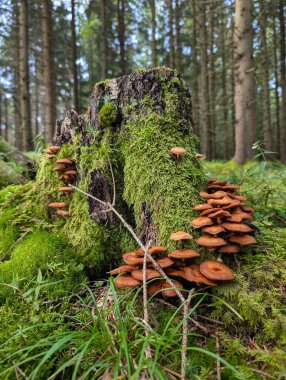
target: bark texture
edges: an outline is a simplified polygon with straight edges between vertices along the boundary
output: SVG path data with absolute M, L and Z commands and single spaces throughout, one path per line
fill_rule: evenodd
M 118 34 L 120 53 L 120 71 L 121 75 L 125 74 L 126 69 L 125 60 L 125 0 L 118 0 L 117 4 L 118 22 Z
M 107 60 L 108 50 L 107 29 L 107 11 L 106 2 L 105 0 L 101 0 L 101 32 L 102 30 L 101 39 L 101 77 L 103 81 L 107 76 Z
M 155 67 L 157 66 L 157 56 L 156 37 L 156 7 L 155 0 L 150 0 L 151 15 L 152 33 L 152 66 Z
M 235 154 L 234 158 L 237 163 L 242 164 L 253 156 L 252 146 L 255 141 L 256 133 L 256 115 L 255 92 L 255 65 L 253 57 L 253 39 L 252 16 L 252 1 L 246 0 L 235 0 L 235 7 L 234 42 L 234 48 L 235 92 L 234 96 L 235 118 Z
M 284 5 L 284 1 L 280 0 L 279 5 L 279 12 L 280 34 L 280 74 L 281 78 L 282 98 L 281 114 L 280 127 L 280 159 L 284 164 L 286 161 L 286 68 L 285 35 L 285 24 Z
M 171 68 L 175 68 L 175 51 L 174 40 L 173 21 L 173 2 L 172 0 L 168 0 L 168 4 L 167 2 L 168 8 L 168 18 L 169 38 L 169 58 L 170 66 Z
M 74 106 L 75 110 L 79 111 L 78 92 L 78 83 L 77 60 L 77 39 L 76 35 L 75 14 L 75 0 L 71 0 L 71 5 L 72 7 L 71 12 L 72 18 L 71 22 L 72 40 L 72 53 L 73 73 L 73 94 Z

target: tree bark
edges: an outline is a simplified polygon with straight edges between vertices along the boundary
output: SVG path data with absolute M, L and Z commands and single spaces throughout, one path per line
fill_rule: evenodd
M 1 138 L 3 134 L 2 127 L 2 109 L 3 99 L 2 92 L 2 88 L 0 85 L 0 136 Z
M 168 17 L 169 37 L 169 63 L 171 68 L 175 68 L 175 52 L 174 41 L 173 22 L 173 0 L 168 0 L 168 4 L 167 2 L 168 8 Z
M 107 29 L 107 15 L 106 0 L 101 0 L 101 78 L 102 80 L 106 79 L 107 75 L 107 61 L 108 50 Z
M 200 55 L 200 116 L 201 138 L 201 143 L 202 153 L 205 154 L 208 159 L 211 159 L 212 155 L 211 150 L 210 125 L 209 103 L 209 99 L 208 95 L 209 91 L 208 86 L 208 75 L 207 52 L 207 43 L 206 20 L 206 11 L 205 0 L 200 0 L 198 4 L 199 4 L 199 33 Z
M 278 67 L 278 63 L 277 52 L 278 50 L 277 41 L 276 16 L 277 12 L 275 8 L 275 11 L 273 15 L 273 44 L 274 66 L 275 88 L 275 119 L 276 131 L 275 150 L 277 153 L 277 158 L 280 158 L 280 108 L 279 87 Z
M 71 0 L 71 14 L 72 18 L 71 21 L 72 41 L 72 64 L 73 70 L 72 68 L 73 74 L 73 91 L 74 109 L 78 111 L 79 111 L 78 94 L 78 83 L 77 62 L 77 39 L 76 35 L 75 14 L 75 0 Z
M 264 145 L 267 151 L 272 151 L 273 148 L 272 145 L 271 122 L 270 102 L 269 85 L 269 74 L 268 51 L 266 33 L 266 25 L 265 4 L 263 0 L 259 0 L 259 7 L 260 5 L 259 14 L 259 21 L 261 52 L 261 62 L 262 82 L 263 100 L 262 105 L 263 123 L 263 127 Z
M 280 159 L 284 164 L 286 161 L 286 65 L 285 58 L 286 60 L 285 43 L 285 23 L 284 8 L 284 4 L 283 0 L 279 0 L 279 12 L 280 34 L 280 74 L 281 78 L 282 100 L 281 112 L 280 129 Z
M 5 130 L 4 137 L 7 142 L 10 142 L 10 136 L 9 131 L 10 133 L 9 123 L 8 106 L 8 100 L 6 96 L 4 98 L 4 107 L 5 125 Z
M 237 163 L 242 164 L 247 160 L 253 157 L 252 145 L 255 141 L 256 131 L 256 115 L 255 92 L 255 66 L 253 56 L 253 40 L 252 17 L 252 1 L 248 0 L 235 0 L 235 7 L 234 42 L 234 48 L 235 92 L 234 96 L 235 118 L 235 154 L 234 158 Z
M 222 112 L 223 120 L 222 124 L 223 146 L 223 156 L 224 160 L 228 160 L 228 151 L 229 151 L 228 147 L 229 143 L 228 122 L 228 105 L 227 90 L 226 67 L 226 62 L 225 41 L 226 25 L 225 14 L 226 13 L 222 12 L 220 33 L 221 55 L 222 62 L 221 71 L 222 98 Z
M 121 75 L 125 74 L 126 70 L 125 55 L 125 0 L 117 0 L 117 5 L 118 5 L 117 9 L 118 13 L 118 34 L 120 53 L 120 75 Z
M 197 53 L 197 19 L 196 4 L 195 0 L 192 0 L 192 25 L 191 48 L 191 62 L 192 78 L 191 76 L 192 82 L 192 89 L 194 120 L 195 121 L 194 128 L 196 135 L 200 136 L 200 120 L 198 116 L 199 104 L 199 87 L 198 83 L 199 73 L 199 69 Z
M 43 0 L 42 17 L 42 22 L 43 44 L 44 77 L 45 93 L 45 123 L 44 127 L 45 131 L 45 136 L 47 141 L 51 141 L 53 137 L 56 117 L 55 104 L 54 80 L 53 71 L 53 59 L 52 36 L 52 21 L 51 19 L 52 5 L 50 0 Z M 38 134 L 38 125 L 37 114 L 36 117 L 36 134 Z M 38 92 L 38 83 L 35 83 L 36 89 Z M 36 110 L 37 108 L 37 103 L 38 99 L 36 99 Z
M 22 147 L 24 151 L 28 151 L 33 149 L 33 144 L 31 123 L 30 102 L 30 94 L 29 90 L 30 84 L 29 70 L 28 57 L 28 4 L 27 0 L 20 0 L 19 25 L 19 59 L 20 81 L 20 94 L 21 116 L 21 134 L 23 138 L 23 142 Z
M 180 25 L 181 13 L 181 9 L 182 5 L 180 2 L 180 0 L 175 0 L 175 18 L 176 38 L 176 52 L 175 56 L 176 60 L 176 69 L 180 74 L 182 70 L 182 55 L 181 36 L 181 29 Z
M 151 16 L 152 34 L 152 66 L 155 67 L 157 66 L 157 56 L 156 37 L 156 7 L 155 0 L 150 0 Z
M 215 111 L 216 98 L 215 83 L 215 65 L 214 58 L 215 60 L 214 53 L 214 19 L 213 2 L 211 2 L 209 12 L 209 65 L 208 69 L 209 89 L 209 111 L 210 115 L 209 120 L 210 126 L 210 130 L 211 158 L 216 158 L 216 134 Z

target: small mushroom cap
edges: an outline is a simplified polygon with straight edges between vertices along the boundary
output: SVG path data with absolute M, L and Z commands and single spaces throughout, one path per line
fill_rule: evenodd
M 214 193 L 210 194 L 205 192 L 201 192 L 199 193 L 200 197 L 207 199 L 219 199 L 223 198 L 227 196 L 227 193 L 223 191 L 217 191 Z
M 154 279 L 152 278 L 157 278 L 161 277 L 160 273 L 154 269 L 148 268 L 146 270 L 146 276 L 147 280 Z M 143 270 L 141 269 L 136 269 L 131 272 L 131 276 L 138 280 L 143 281 Z
M 159 292 L 163 289 L 163 285 L 165 281 L 163 280 L 155 280 L 157 281 L 153 281 L 150 285 L 149 283 L 147 290 L 149 296 L 152 296 L 158 293 Z
M 59 188 L 58 191 L 61 192 L 73 192 L 74 190 L 74 189 L 68 186 L 66 186 Z
M 203 231 L 204 232 L 208 233 L 212 235 L 216 235 L 218 234 L 226 231 L 225 228 L 222 227 L 222 225 L 215 225 L 213 226 L 209 226 L 204 228 Z
M 171 153 L 177 156 L 178 158 L 178 156 L 182 156 L 186 154 L 187 153 L 186 149 L 185 149 L 181 147 L 174 147 L 170 149 L 170 153 Z
M 216 261 L 206 261 L 200 264 L 200 271 L 203 275 L 212 280 L 227 281 L 233 280 L 234 278 L 234 272 L 228 267 L 224 264 L 220 262 Z
M 242 210 L 246 212 L 247 213 L 253 213 L 256 211 L 252 208 L 247 206 L 242 206 Z
M 202 236 L 200 237 L 196 240 L 197 244 L 202 246 L 209 247 L 217 247 L 222 246 L 227 244 L 227 242 L 223 239 L 219 237 L 208 236 L 206 235 L 207 236 Z
M 213 213 L 208 214 L 208 217 L 211 218 L 218 218 L 229 217 L 232 215 L 229 212 L 221 209 L 220 210 Z
M 200 228 L 206 226 L 212 225 L 213 224 L 213 220 L 211 218 L 207 217 L 201 217 L 194 219 L 192 222 L 192 226 L 195 228 Z
M 53 203 L 49 203 L 48 206 L 52 208 L 62 208 L 66 206 L 66 203 L 64 202 L 51 202 Z
M 67 172 L 66 170 L 64 174 L 67 175 L 76 175 L 77 173 L 77 171 L 75 170 L 67 170 Z
M 62 174 L 64 175 L 62 175 L 58 178 L 64 182 L 67 182 L 72 180 L 72 178 L 68 175 Z
M 123 265 L 119 267 L 114 269 L 108 273 L 112 274 L 110 275 L 116 275 L 121 273 L 125 273 L 132 272 L 134 270 L 138 269 L 138 267 L 131 265 Z
M 240 206 L 241 202 L 238 200 L 233 200 L 232 202 L 227 205 L 222 207 L 222 208 L 226 210 L 229 209 L 239 206 Z
M 125 276 L 123 275 L 116 279 L 115 282 L 114 282 L 117 287 L 122 288 L 128 288 L 137 286 L 141 285 L 141 281 L 138 280 L 129 275 Z
M 256 242 L 255 238 L 249 235 L 232 235 L 234 236 L 230 236 L 228 239 L 230 242 L 237 243 L 241 245 L 248 245 L 255 244 Z
M 46 149 L 51 151 L 53 152 L 57 152 L 60 151 L 61 147 L 59 146 L 50 146 Z
M 184 269 L 171 268 L 167 268 L 165 271 L 166 274 L 170 277 L 177 277 L 182 278 L 188 280 L 188 279 L 185 273 Z
M 56 155 L 54 154 L 49 154 L 48 157 L 50 159 L 52 159 L 56 157 Z
M 217 178 L 213 177 L 209 179 L 208 178 L 208 183 L 212 183 L 217 181 Z
M 171 297 L 176 297 L 177 295 L 176 291 L 171 286 L 167 281 L 164 281 L 163 285 L 163 289 L 162 294 L 163 296 L 168 298 Z M 173 285 L 180 290 L 184 287 L 183 286 L 179 281 L 173 280 L 172 279 Z
M 209 210 L 213 208 L 213 206 L 212 206 L 207 203 L 202 203 L 204 204 L 200 204 L 194 207 L 193 209 L 197 211 L 200 211 Z
M 226 205 L 231 203 L 232 201 L 232 199 L 230 197 L 226 196 L 220 199 L 218 199 L 212 198 L 207 200 L 208 203 L 212 205 L 214 204 L 219 205 Z M 212 193 L 211 195 L 213 195 Z
M 62 158 L 64 159 L 60 159 L 55 162 L 58 164 L 65 164 L 70 165 L 74 163 L 74 160 L 69 158 Z
M 196 251 L 191 249 L 183 249 L 181 250 L 175 250 L 169 253 L 168 256 L 169 257 L 177 259 L 187 259 L 197 257 L 201 255 Z
M 184 268 L 185 274 L 187 278 L 188 281 L 193 282 L 200 284 L 201 283 L 212 286 L 216 286 L 217 284 L 206 277 L 200 272 L 200 266 L 197 264 L 193 264 Z
M 141 255 L 134 251 L 132 252 L 130 252 L 123 254 L 123 260 L 126 264 L 131 265 L 143 264 L 144 260 L 144 259 Z M 150 262 L 151 261 L 147 258 L 146 262 Z
M 240 201 L 246 201 L 247 199 L 247 197 L 246 196 L 236 195 L 231 194 L 231 197 Z
M 164 258 L 160 258 L 156 260 L 157 264 L 159 264 L 161 268 L 166 268 L 172 266 L 174 264 L 174 260 L 170 259 L 172 258 L 166 257 L 162 257 Z
M 170 237 L 170 240 L 177 241 L 184 240 L 188 240 L 193 238 L 193 236 L 186 232 L 182 231 L 177 231 L 179 232 L 172 233 Z
M 54 151 L 50 150 L 52 149 L 47 148 L 46 151 L 46 153 L 50 154 L 54 154 Z M 55 156 L 56 156 L 56 155 L 55 154 Z
M 156 245 L 152 246 L 152 247 L 148 249 L 148 254 L 149 252 L 152 256 L 152 254 L 163 253 L 167 251 L 167 247 L 165 246 L 161 246 Z
M 242 232 L 242 233 L 246 232 L 250 232 L 253 230 L 250 227 L 242 223 L 235 223 L 225 222 L 221 224 L 223 227 L 229 231 L 236 232 Z
M 223 186 L 227 185 L 227 181 L 217 181 L 212 184 L 217 185 Z
M 222 253 L 229 253 L 227 254 L 238 253 L 240 251 L 240 247 L 236 245 L 230 244 L 223 246 L 219 248 L 219 252 Z
M 202 154 L 197 153 L 196 155 L 195 153 L 195 158 L 198 159 L 200 159 L 206 157 Z
M 61 172 L 65 170 L 64 168 L 60 167 L 54 167 L 52 170 L 52 171 L 57 172 Z
M 70 216 L 70 213 L 68 211 L 59 209 L 56 211 L 56 215 L 57 214 L 61 216 Z
M 226 218 L 227 221 L 232 222 L 240 223 L 242 221 L 242 217 L 238 214 L 232 214 L 231 216 Z
M 207 209 L 201 212 L 200 215 L 201 216 L 205 216 L 213 213 L 217 211 L 221 211 L 221 208 L 214 208 L 214 207 L 210 209 Z
M 236 185 L 229 185 L 231 184 L 227 185 L 227 184 L 223 186 L 223 190 L 232 192 L 233 191 L 239 190 L 240 188 L 240 186 Z

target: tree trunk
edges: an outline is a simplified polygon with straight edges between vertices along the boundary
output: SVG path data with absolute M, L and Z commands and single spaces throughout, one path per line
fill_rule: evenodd
M 200 116 L 201 140 L 202 153 L 205 154 L 208 159 L 211 159 L 212 155 L 211 150 L 211 144 L 210 127 L 209 129 L 210 121 L 209 107 L 208 88 L 208 76 L 207 53 L 207 44 L 206 21 L 206 11 L 205 0 L 200 0 L 198 4 L 199 4 L 199 33 L 200 55 L 200 107 Z
M 175 17 L 176 37 L 176 69 L 180 74 L 182 70 L 182 55 L 181 36 L 181 29 L 180 25 L 181 11 L 181 7 L 180 0 L 175 0 Z
M 274 62 L 274 66 L 275 88 L 275 115 L 276 135 L 275 146 L 275 150 L 277 153 L 277 158 L 280 158 L 280 109 L 279 88 L 278 68 L 278 64 L 277 51 L 278 51 L 277 42 L 276 15 L 277 11 L 275 9 L 275 12 L 273 16 L 273 46 Z
M 2 109 L 3 99 L 2 92 L 2 88 L 0 85 L 0 136 L 1 138 L 3 134 L 2 131 L 2 123 L 3 125 L 2 120 L 3 122 L 2 117 Z
M 266 33 L 266 25 L 265 4 L 263 0 L 259 0 L 260 12 L 259 17 L 260 36 L 261 52 L 261 66 L 262 80 L 263 100 L 262 104 L 263 120 L 263 128 L 264 144 L 267 151 L 272 151 L 272 145 L 271 122 L 270 102 L 269 87 L 269 74 L 268 51 Z
M 23 138 L 23 142 L 22 147 L 24 151 L 28 151 L 33 149 L 32 130 L 31 125 L 30 102 L 30 94 L 29 90 L 30 84 L 29 74 L 28 55 L 28 25 L 27 21 L 28 15 L 28 4 L 27 0 L 20 0 L 19 25 L 19 59 L 20 81 L 20 94 L 21 116 L 21 134 Z
M 71 0 L 71 14 L 72 18 L 71 21 L 72 41 L 72 60 L 73 70 L 72 68 L 73 74 L 73 91 L 74 109 L 78 111 L 79 111 L 78 94 L 78 84 L 77 63 L 77 39 L 76 35 L 75 14 L 75 0 Z
M 157 66 L 157 56 L 156 37 L 156 7 L 155 0 L 150 0 L 151 15 L 152 33 L 152 66 L 155 67 Z
M 195 0 L 193 0 L 192 5 L 192 26 L 191 49 L 191 55 L 192 85 L 193 108 L 194 112 L 194 120 L 195 124 L 194 127 L 195 132 L 199 137 L 200 133 L 200 121 L 198 116 L 199 102 L 199 88 L 198 84 L 199 72 L 199 68 L 197 54 L 197 18 L 196 5 Z
M 253 157 L 252 145 L 255 141 L 256 131 L 256 115 L 255 92 L 255 66 L 253 56 L 253 40 L 252 17 L 252 1 L 246 0 L 235 0 L 235 7 L 234 43 L 235 55 L 234 67 L 235 73 L 235 95 L 234 99 L 235 113 L 235 154 L 234 158 L 237 163 L 242 164 L 247 160 Z
M 216 98 L 215 83 L 215 65 L 214 58 L 215 60 L 214 53 L 214 15 L 213 4 L 211 1 L 209 12 L 209 65 L 208 69 L 209 89 L 209 111 L 210 115 L 209 119 L 210 125 L 210 130 L 211 158 L 216 158 L 216 134 L 215 111 Z
M 228 147 L 229 143 L 228 122 L 228 107 L 227 90 L 226 67 L 226 60 L 225 45 L 226 21 L 224 12 L 222 12 L 221 24 L 220 33 L 221 57 L 222 60 L 221 73 L 222 99 L 222 114 L 223 120 L 222 125 L 223 147 L 223 156 L 224 160 L 228 160 Z
M 76 186 L 103 200 L 109 201 L 113 199 L 113 189 L 112 178 L 107 158 L 111 160 L 115 179 L 116 205 L 144 242 L 151 240 L 155 243 L 172 245 L 169 239 L 171 231 L 189 230 L 189 221 L 195 212 L 191 209 L 199 200 L 198 194 L 206 184 L 200 162 L 194 158 L 195 152 L 195 140 L 192 133 L 192 111 L 190 94 L 184 82 L 171 69 L 161 68 L 145 71 L 141 70 L 127 76 L 120 77 L 95 86 L 91 98 L 89 113 L 80 117 L 73 111 L 68 113 L 63 123 L 59 126 L 54 143 L 60 144 L 65 143 L 70 148 L 70 152 L 75 152 L 76 166 L 79 174 Z M 99 228 L 109 232 L 99 234 L 102 239 L 106 236 L 116 256 L 120 250 L 121 239 L 126 240 L 126 235 L 115 231 L 119 231 L 116 217 L 103 212 L 100 205 L 76 192 L 70 203 L 72 215 L 63 228 L 63 232 L 70 236 L 70 242 L 80 248 L 81 244 L 88 249 L 96 246 L 99 270 L 110 265 L 112 253 L 106 257 L 106 247 L 99 248 L 97 237 Z M 187 148 L 187 154 L 179 161 L 169 153 L 170 149 L 178 144 Z M 39 192 L 44 191 L 44 180 L 38 179 Z M 58 190 L 51 192 L 51 201 L 57 197 Z M 45 164 L 50 171 L 53 165 L 48 159 Z M 112 245 L 109 237 L 114 236 Z M 79 243 L 79 236 L 82 236 L 82 243 Z M 95 154 L 97 158 L 90 160 Z M 135 249 L 130 245 L 127 249 Z M 85 124 L 89 126 L 88 132 Z
M 280 125 L 280 158 L 283 163 L 286 163 L 286 65 L 285 58 L 286 60 L 285 43 L 285 25 L 284 8 L 284 4 L 283 0 L 280 0 L 279 5 L 279 11 L 280 33 L 280 74 L 281 78 L 282 98 L 281 116 Z
M 169 60 L 170 66 L 171 68 L 175 68 L 175 54 L 174 41 L 173 22 L 173 0 L 168 0 L 168 17 L 169 37 Z
M 107 58 L 108 51 L 107 30 L 107 15 L 106 0 L 101 0 L 101 78 L 102 80 L 106 79 L 107 75 Z
M 125 74 L 126 70 L 125 59 L 125 0 L 117 0 L 118 9 L 118 34 L 120 53 L 120 73 L 121 75 Z
M 44 77 L 45 93 L 45 123 L 44 127 L 45 131 L 45 136 L 47 141 L 51 141 L 53 137 L 56 117 L 55 106 L 54 80 L 53 71 L 53 60 L 52 37 L 52 26 L 51 13 L 52 5 L 50 0 L 43 0 L 42 17 L 42 22 L 43 44 Z M 38 134 L 38 125 L 37 114 L 36 117 L 36 134 Z M 38 92 L 38 83 L 35 83 L 36 89 Z M 37 108 L 37 103 L 38 99 L 36 99 L 36 110 Z
M 7 142 L 11 141 L 10 140 L 10 132 L 9 123 L 8 106 L 8 100 L 6 96 L 4 98 L 4 107 L 5 125 L 5 130 L 4 137 Z

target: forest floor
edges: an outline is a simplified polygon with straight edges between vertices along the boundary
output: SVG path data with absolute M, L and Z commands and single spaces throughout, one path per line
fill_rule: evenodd
M 31 233 L 30 229 L 18 231 L 21 221 L 15 225 L 14 220 L 19 217 L 11 204 L 11 196 L 15 204 L 20 193 L 28 190 L 28 186 L 11 186 L 0 190 L 0 252 L 1 256 L 0 273 L 0 379 L 153 379 L 180 379 L 181 340 L 183 317 L 177 301 L 168 303 L 158 298 L 151 299 L 148 304 L 150 319 L 149 333 L 146 339 L 143 321 L 141 290 L 118 291 L 111 280 L 105 278 L 94 281 L 88 281 L 82 264 L 77 261 L 74 253 L 62 236 L 42 229 Z M 241 186 L 240 194 L 248 196 L 247 204 L 256 210 L 253 222 L 258 230 L 256 247 L 246 249 L 235 258 L 231 257 L 227 259 L 236 273 L 235 283 L 211 289 L 198 286 L 191 300 L 190 317 L 196 319 L 204 330 L 197 327 L 189 319 L 189 329 L 187 363 L 187 379 L 285 379 L 286 373 L 286 166 L 272 162 L 251 162 L 242 167 L 230 162 L 205 162 L 204 167 L 207 174 Z M 148 344 L 151 349 L 151 359 L 144 358 Z

